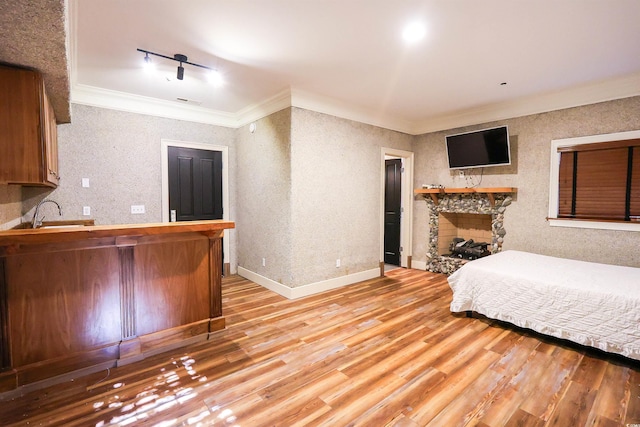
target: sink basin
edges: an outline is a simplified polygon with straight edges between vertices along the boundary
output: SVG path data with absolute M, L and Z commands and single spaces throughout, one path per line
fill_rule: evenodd
M 87 226 L 91 226 L 95 225 L 94 220 L 71 220 L 49 221 L 44 221 L 42 225 L 37 229 L 67 228 L 73 228 Z M 32 222 L 24 222 L 13 228 L 16 229 L 32 229 Z

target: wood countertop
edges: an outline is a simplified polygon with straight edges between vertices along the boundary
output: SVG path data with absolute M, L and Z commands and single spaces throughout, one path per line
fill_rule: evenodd
M 132 224 L 66 227 L 56 228 L 58 227 L 31 229 L 13 229 L 0 232 L 0 246 L 20 244 L 42 244 L 58 242 L 68 242 L 87 239 L 129 236 L 146 236 L 192 232 L 196 232 L 206 235 L 221 232 L 225 229 L 235 228 L 235 223 L 231 221 L 219 220 L 207 220 L 205 221 L 191 221 L 160 223 Z

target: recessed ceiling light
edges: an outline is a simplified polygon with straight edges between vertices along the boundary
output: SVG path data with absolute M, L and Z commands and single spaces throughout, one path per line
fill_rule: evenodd
M 413 22 L 404 27 L 403 34 L 402 32 L 403 39 L 407 42 L 411 43 L 416 42 L 420 40 L 424 37 L 426 33 L 426 29 L 425 25 L 420 22 Z

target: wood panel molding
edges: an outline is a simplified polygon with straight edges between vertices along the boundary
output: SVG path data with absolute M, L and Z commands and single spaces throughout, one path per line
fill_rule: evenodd
M 53 377 L 62 377 L 70 372 L 99 366 L 130 363 L 167 348 L 173 348 L 198 340 L 206 340 L 211 332 L 225 327 L 221 299 L 221 239 L 224 229 L 234 227 L 233 223 L 225 221 L 200 221 L 184 224 L 151 225 L 148 229 L 141 225 L 107 227 L 87 226 L 65 232 L 41 230 L 14 230 L 0 234 L 0 391 L 38 382 L 51 384 Z
M 137 333 L 136 328 L 135 296 L 134 283 L 134 251 L 132 246 L 118 247 L 120 267 L 120 298 L 121 304 L 120 308 L 121 322 L 121 339 L 124 341 L 135 337 Z
M 0 372 L 10 369 L 11 365 L 10 352 L 9 342 L 10 344 L 8 317 L 8 288 L 5 273 L 5 259 L 0 257 Z
M 222 316 L 222 300 L 221 279 L 222 273 L 221 269 L 222 249 L 222 243 L 220 237 L 214 236 L 209 236 L 209 281 L 210 287 L 209 291 L 210 297 L 209 317 L 214 318 Z

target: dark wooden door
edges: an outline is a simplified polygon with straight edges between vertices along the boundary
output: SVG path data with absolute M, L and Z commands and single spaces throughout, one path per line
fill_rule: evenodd
M 402 163 L 401 159 L 385 160 L 385 205 L 384 228 L 384 263 L 395 265 L 400 265 L 401 199 L 401 183 Z
M 176 221 L 185 221 L 217 219 L 223 219 L 222 188 L 222 152 L 214 151 L 168 146 L 169 209 L 176 212 Z

